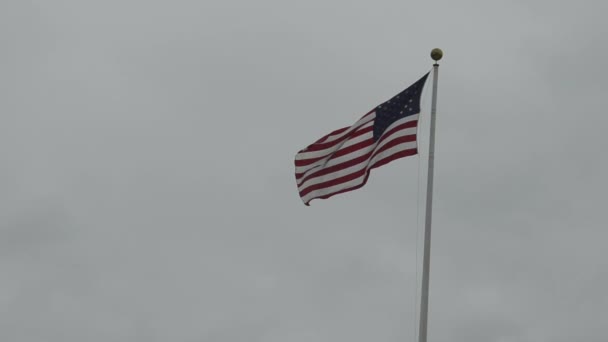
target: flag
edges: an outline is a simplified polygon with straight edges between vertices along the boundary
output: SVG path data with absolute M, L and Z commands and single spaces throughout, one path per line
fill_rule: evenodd
M 334 195 L 358 189 L 366 184 L 371 169 L 384 165 L 397 159 L 417 154 L 417 127 L 420 110 L 420 98 L 426 80 L 429 74 L 427 73 L 415 83 L 394 97 L 378 106 L 358 120 L 354 125 L 333 131 L 297 153 L 295 157 L 295 176 L 300 197 L 307 206 L 312 199 L 326 199 Z

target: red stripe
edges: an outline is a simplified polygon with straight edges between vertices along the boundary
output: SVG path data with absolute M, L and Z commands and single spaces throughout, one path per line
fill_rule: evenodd
M 412 135 L 407 135 L 399 137 L 392 139 L 380 148 L 374 151 L 374 156 L 379 153 L 384 151 L 401 143 L 410 142 L 416 141 L 416 135 L 414 134 L 410 134 Z
M 304 173 L 296 174 L 296 178 L 300 186 L 310 179 L 316 177 L 322 176 L 348 168 L 357 164 L 362 163 L 369 159 L 370 159 L 378 153 L 383 151 L 395 145 L 392 142 L 387 144 L 390 147 L 383 146 L 380 150 L 376 151 L 371 151 L 366 154 L 346 161 L 326 168 L 321 169 L 312 173 L 306 176 L 306 172 Z M 416 140 L 416 135 L 408 135 L 394 140 L 398 140 L 401 142 L 410 142 Z M 302 179 L 301 179 L 303 175 L 305 177 Z
M 352 126 L 348 126 L 334 131 L 328 134 L 316 141 L 313 145 L 318 143 L 322 143 L 323 142 L 331 136 L 340 134 L 349 129 Z M 307 150 L 306 148 L 305 150 Z
M 326 155 L 319 157 L 308 159 L 295 160 L 295 166 L 298 167 L 310 165 L 316 162 L 326 158 L 331 155 L 331 157 L 328 161 L 334 158 L 342 156 L 353 152 L 362 148 L 370 146 L 369 140 L 355 144 L 343 149 L 340 149 L 333 154 L 332 156 L 330 152 Z M 379 143 L 394 133 L 400 130 L 410 128 L 417 127 L 418 120 L 414 120 L 399 125 L 392 128 L 388 131 L 384 132 L 380 139 L 375 143 Z M 373 129 L 373 127 L 369 127 L 360 131 L 367 133 Z M 358 136 L 361 134 L 357 134 L 354 136 Z
M 369 132 L 373 130 L 373 125 L 363 128 L 359 128 L 348 134 L 336 140 L 324 143 L 316 143 L 311 145 L 305 149 L 305 152 L 310 152 L 319 151 L 330 148 L 334 146 L 347 139 L 351 139 L 361 135 Z
M 303 152 L 310 152 L 317 151 L 329 148 L 335 145 L 344 140 L 356 137 L 374 130 L 373 129 L 373 124 L 372 126 L 366 127 L 362 129 L 358 129 L 344 136 L 337 140 L 326 143 L 315 143 L 306 148 Z M 392 128 L 389 132 L 384 132 L 383 135 L 391 134 L 394 131 L 403 129 L 417 127 L 418 120 L 412 120 L 414 121 L 409 121 Z
M 371 140 L 372 144 L 374 139 L 370 138 L 370 139 L 360 142 L 336 151 L 331 151 L 324 155 L 317 157 L 305 159 L 295 159 L 295 167 L 306 166 L 312 164 L 320 160 L 325 159 L 329 157 L 333 158 L 340 155 L 345 155 L 343 154 L 338 154 L 342 151 L 348 150 L 352 152 L 361 148 L 365 147 L 367 143 L 365 143 Z M 370 127 L 356 132 L 353 136 L 349 136 L 347 141 L 368 133 L 374 128 Z
M 339 177 L 320 183 L 315 184 L 308 187 L 300 191 L 301 198 L 312 191 L 320 189 L 337 185 L 357 178 L 363 175 L 371 166 L 367 167 L 344 176 Z M 389 141 L 385 145 L 369 154 L 367 160 L 371 160 L 375 155 L 400 144 L 417 140 L 415 135 L 406 135 L 408 136 L 399 137 Z M 340 170 L 336 170 L 332 172 L 336 172 Z M 305 181 L 301 184 L 304 185 Z M 345 167 L 340 168 L 344 169 Z
M 315 184 L 308 187 L 300 191 L 300 196 L 303 197 L 309 193 L 313 191 L 333 186 L 337 185 L 353 180 L 361 176 L 366 173 L 366 168 L 361 169 L 361 170 L 336 178 L 330 180 L 325 182 Z
M 385 165 L 394 160 L 405 157 L 417 154 L 417 148 L 413 149 L 410 149 L 398 152 L 390 155 L 374 163 L 370 168 L 370 170 L 374 168 L 376 168 Z
M 391 155 L 375 163 L 368 169 L 365 177 L 361 184 L 345 189 L 344 189 L 328 194 L 322 196 L 314 197 L 305 202 L 308 207 L 310 202 L 315 199 L 327 199 L 335 195 L 351 191 L 358 189 L 362 187 L 366 184 L 369 177 L 372 169 L 379 167 L 397 159 L 415 155 L 417 154 L 417 149 L 410 149 L 401 151 Z
M 371 137 L 367 139 L 344 148 L 340 149 L 334 153 L 328 161 L 332 160 L 332 159 L 341 157 L 347 155 L 351 153 L 359 150 L 373 145 L 376 144 L 373 139 L 373 137 Z
M 326 175 L 364 162 L 369 159 L 373 151 L 366 154 L 349 160 L 342 163 L 338 164 L 325 168 L 319 170 L 311 174 L 304 177 L 301 182 L 300 186 L 310 179 L 313 178 Z
M 351 126 L 345 127 L 334 131 L 328 134 L 317 140 L 317 141 L 305 148 L 298 152 L 303 152 L 314 151 L 312 150 L 308 150 L 314 145 L 323 143 L 332 136 L 341 134 L 354 126 L 362 120 L 373 113 L 374 113 L 374 109 L 360 118 L 356 123 Z M 335 140 L 339 141 L 343 140 L 344 137 L 339 137 L 341 138 Z M 335 141 L 333 141 L 329 143 L 333 143 Z
M 401 124 L 392 128 L 388 131 L 384 132 L 379 140 L 380 141 L 382 141 L 385 137 L 386 136 L 390 135 L 397 131 L 404 129 L 417 127 L 418 121 L 419 120 L 412 120 L 414 121 L 409 121 Z

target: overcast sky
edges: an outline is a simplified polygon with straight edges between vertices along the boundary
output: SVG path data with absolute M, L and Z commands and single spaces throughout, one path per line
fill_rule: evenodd
M 425 173 L 430 92 L 423 96 L 420 156 L 402 159 L 374 171 L 367 185 L 358 191 L 303 205 L 297 194 L 292 165 L 295 153 L 326 133 L 351 124 L 364 113 L 407 87 L 431 68 L 430 49 L 440 47 L 446 52 L 440 69 L 429 331 L 429 341 L 508 342 L 608 341 L 608 227 L 606 216 L 608 121 L 606 114 L 608 1 L 464 1 L 330 0 L 284 1 L 0 0 L 0 340 L 9 342 L 154 341 L 264 342 L 416 341 L 417 285 L 420 281 Z

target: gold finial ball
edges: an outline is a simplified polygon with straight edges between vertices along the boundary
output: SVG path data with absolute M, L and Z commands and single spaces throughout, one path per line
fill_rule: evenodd
M 433 60 L 437 61 L 441 60 L 443 56 L 443 52 L 442 50 L 438 48 L 434 48 L 431 52 L 431 54 L 430 55 Z

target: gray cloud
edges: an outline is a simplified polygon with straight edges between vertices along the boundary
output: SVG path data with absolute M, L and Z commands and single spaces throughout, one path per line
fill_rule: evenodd
M 61 0 L 50 2 L 4 1 L 0 6 L 0 95 L 0 188 L 0 339 L 8 341 L 394 341 L 415 340 L 422 224 L 426 134 L 421 136 L 422 154 L 376 170 L 364 189 L 304 207 L 297 196 L 292 169 L 295 152 L 331 130 L 348 125 L 366 111 L 395 94 L 430 69 L 429 50 L 437 45 L 446 51 L 440 74 L 435 207 L 431 283 L 430 340 L 497 341 L 604 341 L 608 282 L 603 211 L 606 183 L 604 94 L 607 69 L 602 64 L 608 50 L 601 43 L 608 27 L 602 16 L 608 7 L 603 1 L 427 2 L 310 1 L 295 3 L 266 0 L 255 2 L 126 1 L 84 2 Z M 427 93 L 421 130 L 426 130 L 430 97 Z

